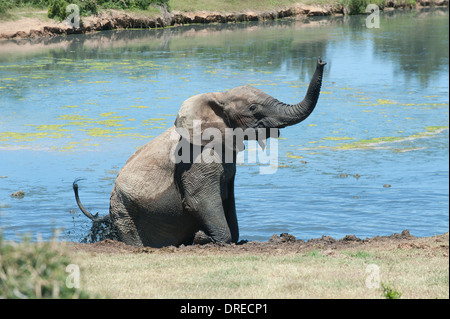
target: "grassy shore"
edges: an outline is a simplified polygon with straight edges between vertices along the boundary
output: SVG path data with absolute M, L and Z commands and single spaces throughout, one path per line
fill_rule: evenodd
M 326 236 L 306 242 L 284 237 L 271 238 L 268 242 L 252 242 L 241 245 L 216 245 L 151 248 L 139 248 L 108 240 L 91 244 L 52 242 L 32 243 L 28 241 L 17 243 L 6 242 L 0 238 L 0 298 L 181 298 L 185 299 L 232 298 L 268 298 L 272 299 L 331 298 L 369 298 L 373 299 L 416 298 L 449 298 L 449 233 L 422 239 L 403 233 L 362 240 L 350 235 L 338 241 Z
M 345 244 L 339 247 L 319 244 L 300 248 L 292 244 L 286 243 L 269 250 L 259 251 L 255 249 L 223 249 L 217 248 L 180 250 L 167 248 L 158 250 L 148 249 L 105 251 L 98 251 L 87 248 L 76 251 L 73 256 L 77 259 L 82 269 L 81 278 L 81 287 L 90 294 L 104 296 L 110 298 L 400 298 L 449 298 L 449 269 L 448 244 L 449 238 L 448 233 L 437 237 L 382 241 L 362 244 L 361 243 Z
M 316 5 L 334 5 L 341 1 L 351 1 L 349 0 L 286 0 L 233 0 L 229 1 L 215 0 L 166 0 L 154 1 L 148 0 L 149 3 L 155 2 L 156 4 L 166 3 L 169 9 L 187 12 L 200 11 L 212 11 L 235 12 L 246 10 L 268 10 L 283 7 L 291 6 L 297 3 Z M 0 0 L 0 12 L 10 10 L 16 8 L 28 8 L 47 9 L 51 3 L 55 2 L 55 0 Z M 133 10 L 138 9 L 145 10 L 149 9 L 133 4 L 138 1 L 131 0 L 125 1 L 108 0 L 97 1 L 90 0 L 98 3 L 98 9 L 112 9 Z M 70 0 L 64 0 L 68 3 L 72 3 Z M 79 0 L 74 0 L 72 2 L 76 2 Z
M 237 1 L 201 0 L 164 0 L 167 6 L 170 11 L 187 12 L 209 11 L 214 12 L 241 12 L 247 10 L 260 11 L 273 10 L 282 7 L 289 7 L 298 3 L 310 5 L 328 5 L 333 6 L 338 5 L 338 2 L 343 0 L 333 0 L 329 1 L 323 0 L 303 0 L 299 1 L 291 0 L 243 0 Z M 28 18 L 49 19 L 49 16 L 56 20 L 61 20 L 63 17 L 54 16 L 50 11 L 49 7 L 55 0 L 0 0 L 0 21 L 14 20 L 18 20 L 22 18 Z M 137 6 L 124 5 L 120 6 L 114 5 L 115 0 L 111 0 L 111 4 L 107 1 L 103 4 L 98 4 L 94 9 L 81 7 L 81 11 L 82 16 L 108 11 L 112 9 L 119 10 L 132 15 L 145 16 L 156 16 L 162 14 L 157 5 L 150 5 L 145 8 Z M 60 7 L 61 15 L 66 14 L 62 7 L 72 2 L 69 0 L 56 0 L 61 2 Z M 117 2 L 122 4 L 125 2 Z
M 430 237 L 414 237 L 406 230 L 400 234 L 362 239 L 349 235 L 337 240 L 327 236 L 306 241 L 298 240 L 292 235 L 273 236 L 266 242 L 250 242 L 237 245 L 224 244 L 192 245 L 160 248 L 136 247 L 112 240 L 106 240 L 89 244 L 52 240 L 48 242 L 32 242 L 27 240 L 17 243 L 4 240 L 0 234 L 0 298 L 136 298 L 197 299 L 258 298 L 263 299 L 344 298 L 384 299 L 408 298 L 422 299 L 449 298 L 449 233 Z
M 167 7 L 169 11 L 184 12 L 198 12 L 203 11 L 216 12 L 272 11 L 281 8 L 288 8 L 299 4 L 312 6 L 333 8 L 344 7 L 348 8 L 347 13 L 352 14 L 357 14 L 365 12 L 365 7 L 370 3 L 376 4 L 381 8 L 388 6 L 414 6 L 418 4 L 428 5 L 441 4 L 442 0 L 433 0 L 429 1 L 415 0 L 399 0 L 395 1 L 391 0 L 233 0 L 229 1 L 213 0 L 102 0 L 100 1 L 90 0 L 0 0 L 0 19 L 4 20 L 9 19 L 17 19 L 22 12 L 24 16 L 30 17 L 36 14 L 40 15 L 44 11 L 48 12 L 48 16 L 57 19 L 61 20 L 65 14 L 65 7 L 69 4 L 73 3 L 79 5 L 82 17 L 113 9 L 134 13 L 145 14 L 149 12 L 154 15 L 160 12 L 158 7 L 162 5 Z
M 239 12 L 247 10 L 261 11 L 276 9 L 282 7 L 289 7 L 295 5 L 296 3 L 300 3 L 308 5 L 323 5 L 336 6 L 341 0 L 234 0 L 230 1 L 212 0 L 169 0 L 169 7 L 174 10 L 185 12 L 205 11 L 232 12 Z

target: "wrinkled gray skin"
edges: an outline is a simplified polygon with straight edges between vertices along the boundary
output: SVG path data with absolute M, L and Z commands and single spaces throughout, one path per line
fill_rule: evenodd
M 202 128 L 215 127 L 223 132 L 225 128 L 281 128 L 301 122 L 309 116 L 316 105 L 319 96 L 325 62 L 319 60 L 304 100 L 295 105 L 287 105 L 249 85 L 238 87 L 225 92 L 207 93 L 194 96 L 185 101 L 182 105 L 174 125 L 162 134 L 146 144 L 131 156 L 117 176 L 110 199 L 110 217 L 117 231 L 120 240 L 130 245 L 158 247 L 173 245 L 214 242 L 237 243 L 239 236 L 239 232 L 235 206 L 234 181 L 236 170 L 236 163 L 174 163 L 170 158 L 184 138 L 177 132 L 176 128 L 184 128 L 189 132 L 192 142 L 193 120 L 201 120 Z M 80 203 L 77 190 L 75 194 L 81 210 L 92 220 L 92 216 Z M 235 148 L 234 156 L 240 149 Z

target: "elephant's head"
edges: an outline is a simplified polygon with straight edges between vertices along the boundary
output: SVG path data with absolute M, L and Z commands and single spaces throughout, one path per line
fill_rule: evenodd
M 175 126 L 189 136 L 183 136 L 196 144 L 207 145 L 210 141 L 210 134 L 205 134 L 206 129 L 213 128 L 224 137 L 227 129 L 241 128 L 242 130 L 253 129 L 257 132 L 266 131 L 265 137 L 278 137 L 278 130 L 268 130 L 283 128 L 300 122 L 307 118 L 315 108 L 320 92 L 324 65 L 327 63 L 318 58 L 316 69 L 305 97 L 302 101 L 294 105 L 285 104 L 258 89 L 248 85 L 237 87 L 225 92 L 206 93 L 194 96 L 185 101 L 182 105 L 175 122 Z M 242 150 L 238 146 L 236 150 Z

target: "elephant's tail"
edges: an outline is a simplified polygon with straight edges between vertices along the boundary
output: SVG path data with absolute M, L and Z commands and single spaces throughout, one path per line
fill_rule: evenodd
M 73 181 L 72 188 L 73 186 L 73 191 L 75 194 L 75 199 L 77 202 L 78 206 L 83 213 L 84 214 L 91 220 L 93 220 L 95 219 L 93 215 L 85 208 L 84 208 L 83 204 L 81 204 L 80 198 L 78 195 L 78 185 L 77 183 L 83 179 L 81 178 L 77 178 L 77 179 Z
M 78 182 L 83 179 L 76 179 L 73 183 L 73 187 L 75 198 L 79 208 L 83 213 L 86 216 L 93 222 L 91 229 L 88 235 L 83 241 L 91 243 L 106 239 L 119 240 L 118 234 L 116 229 L 111 219 L 109 214 L 102 217 L 98 217 L 98 214 L 92 215 L 82 204 L 79 198 L 78 191 Z
M 73 188 L 75 196 L 76 201 L 79 208 L 83 213 L 86 216 L 93 221 L 97 219 L 97 218 L 92 215 L 82 204 L 79 198 L 78 191 L 78 185 L 77 183 L 83 179 L 77 178 L 73 183 Z

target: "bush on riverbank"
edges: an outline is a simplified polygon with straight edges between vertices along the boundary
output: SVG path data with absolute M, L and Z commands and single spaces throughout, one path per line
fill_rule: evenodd
M 31 243 L 28 239 L 21 243 L 9 243 L 3 240 L 0 233 L 0 299 L 7 298 L 33 299 L 38 298 L 88 298 L 89 294 L 82 290 L 68 287 L 66 280 L 71 273 L 66 272 L 66 267 L 71 264 L 71 260 L 62 249 L 60 243 L 55 241 L 38 243 Z
M 5 13 L 7 10 L 15 8 L 24 7 L 48 8 L 48 17 L 57 19 L 61 21 L 65 19 L 71 12 L 66 12 L 66 7 L 70 4 L 77 4 L 80 10 L 80 15 L 85 16 L 98 13 L 99 9 L 114 9 L 123 10 L 132 9 L 147 10 L 150 5 L 168 5 L 169 0 L 0 0 L 0 14 Z
M 87 16 L 92 14 L 96 14 L 103 9 L 130 10 L 141 10 L 146 11 L 151 6 L 163 5 L 174 10 L 178 10 L 183 12 L 210 11 L 235 12 L 241 12 L 247 10 L 258 10 L 256 11 L 272 10 L 279 7 L 289 7 L 298 2 L 310 5 L 333 7 L 336 12 L 343 12 L 350 15 L 355 14 L 364 14 L 368 4 L 376 4 L 382 10 L 386 7 L 415 7 L 417 3 L 424 5 L 445 5 L 445 0 L 333 0 L 329 1 L 321 0 L 279 0 L 275 2 L 267 0 L 248 0 L 225 2 L 217 0 L 0 0 L 0 17 L 8 17 L 7 11 L 11 9 L 23 7 L 33 7 L 43 9 L 47 8 L 49 17 L 62 21 L 70 14 L 65 11 L 68 4 L 75 4 L 79 6 L 81 16 Z
M 86 1 L 78 0 L 48 0 L 50 3 L 48 10 L 48 17 L 58 19 L 61 21 L 67 18 L 71 11 L 67 12 L 66 7 L 70 4 L 75 4 L 79 6 L 81 16 L 87 16 L 98 13 L 99 9 L 114 9 L 121 10 L 132 9 L 147 10 L 150 5 L 160 5 L 167 4 L 169 0 L 84 0 Z M 33 1 L 45 1 L 43 0 L 30 0 Z
M 392 6 L 396 5 L 406 7 L 411 7 L 416 6 L 416 0 L 400 0 L 395 3 L 391 0 L 338 0 L 338 4 L 345 8 L 344 11 L 345 14 L 353 15 L 362 14 L 366 13 L 366 7 L 370 4 L 374 4 L 378 6 L 382 11 L 386 7 Z
M 0 14 L 2 14 L 6 13 L 7 10 L 11 8 L 10 7 L 8 1 L 4 0 L 0 0 Z

